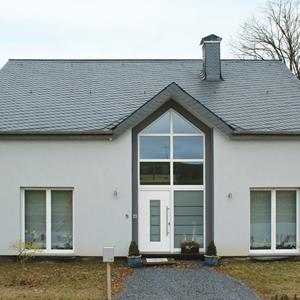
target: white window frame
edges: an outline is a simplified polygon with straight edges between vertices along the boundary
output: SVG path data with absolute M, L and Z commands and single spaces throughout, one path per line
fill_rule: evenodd
M 172 218 L 171 228 L 172 234 L 170 240 L 170 245 L 171 253 L 180 253 L 182 249 L 178 248 L 174 248 L 174 191 L 203 191 L 203 247 L 199 248 L 199 253 L 204 253 L 206 248 L 206 179 L 205 175 L 206 173 L 206 167 L 205 163 L 206 153 L 205 154 L 206 148 L 205 134 L 197 127 L 177 111 L 171 108 L 165 112 L 159 117 L 146 127 L 150 126 L 163 117 L 166 113 L 170 113 L 170 117 L 169 121 L 170 131 L 169 133 L 143 133 L 144 128 L 138 135 L 138 187 L 139 191 L 159 190 L 163 191 L 165 190 L 170 191 L 171 198 L 170 202 L 170 213 L 173 217 Z M 140 185 L 140 162 L 170 162 L 170 185 Z M 203 159 L 173 159 L 173 136 L 199 136 L 203 137 Z M 140 136 L 165 136 L 170 137 L 170 159 L 140 159 Z M 173 178 L 173 162 L 201 162 L 203 166 L 203 185 L 174 185 Z M 200 133 L 174 133 L 172 123 L 173 125 L 173 112 L 177 114 L 181 117 L 193 127 L 197 129 Z
M 46 194 L 46 249 L 38 249 L 37 255 L 52 254 L 74 254 L 75 250 L 74 219 L 74 189 L 72 188 L 56 187 L 52 188 L 46 187 L 47 188 L 41 187 L 21 187 L 21 241 L 25 243 L 25 191 L 44 191 Z M 72 191 L 72 243 L 73 249 L 51 249 L 51 230 L 52 226 L 51 221 L 51 191 Z
M 299 254 L 300 249 L 299 248 L 299 237 L 300 231 L 299 226 L 300 204 L 299 206 L 300 192 L 300 188 L 251 188 L 249 194 L 250 208 L 251 206 L 251 191 L 266 191 L 271 192 L 271 249 L 250 249 L 251 244 L 249 244 L 249 252 L 251 255 L 268 254 Z M 276 249 L 276 191 L 296 191 L 296 249 Z M 250 230 L 251 230 L 249 227 L 249 236 L 251 235 Z M 249 217 L 250 225 L 251 227 L 251 220 Z

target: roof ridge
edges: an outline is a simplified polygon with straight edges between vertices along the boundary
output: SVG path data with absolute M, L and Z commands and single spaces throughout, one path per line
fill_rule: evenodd
M 152 58 L 154 59 L 147 58 L 143 59 L 141 58 L 133 59 L 127 58 L 123 59 L 119 58 L 113 59 L 108 58 L 106 59 L 67 59 L 32 59 L 27 58 L 23 59 L 9 59 L 9 61 L 41 61 L 54 62 L 58 61 L 75 62 L 93 62 L 102 61 L 106 62 L 106 61 L 110 62 L 129 61 L 134 61 L 132 62 L 139 61 L 147 61 L 151 62 L 156 61 L 193 61 L 197 60 L 198 61 L 203 59 L 193 59 L 185 58 L 181 59 L 177 58 L 157 58 L 159 59 Z
M 109 59 L 111 58 L 103 59 L 59 59 L 55 58 L 51 59 L 52 58 L 40 59 L 21 58 L 17 59 L 9 59 L 9 61 L 23 61 L 28 62 L 32 61 L 36 62 L 40 61 L 51 62 L 141 62 L 139 61 L 148 62 L 153 62 L 158 61 L 156 62 L 169 61 L 201 61 L 204 59 L 194 58 L 140 58 L 132 59 L 128 58 L 122 59 L 123 58 Z M 257 62 L 282 62 L 282 60 L 274 59 L 267 59 L 263 60 L 253 59 L 247 59 L 232 58 L 228 59 L 221 59 L 221 61 L 231 61 L 238 62 L 242 61 Z

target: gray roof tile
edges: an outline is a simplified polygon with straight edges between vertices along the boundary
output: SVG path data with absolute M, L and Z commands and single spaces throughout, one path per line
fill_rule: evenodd
M 124 120 L 172 82 L 176 82 L 182 89 L 238 132 L 300 132 L 300 83 L 280 61 L 222 60 L 221 69 L 224 81 L 211 82 L 205 81 L 201 73 L 202 65 L 201 60 L 10 60 L 0 71 L 0 132 L 83 132 L 95 131 L 104 132 L 109 132 Z

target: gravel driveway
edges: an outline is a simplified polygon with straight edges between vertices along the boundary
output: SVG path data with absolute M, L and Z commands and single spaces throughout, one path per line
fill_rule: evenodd
M 133 275 L 127 279 L 122 293 L 118 296 L 118 300 L 130 299 L 157 300 L 169 300 L 179 299 L 177 300 L 193 299 L 210 300 L 215 299 L 230 300 L 234 299 L 251 300 L 258 300 L 259 298 L 242 283 L 209 268 L 203 267 L 191 269 L 161 268 L 149 268 L 135 269 Z

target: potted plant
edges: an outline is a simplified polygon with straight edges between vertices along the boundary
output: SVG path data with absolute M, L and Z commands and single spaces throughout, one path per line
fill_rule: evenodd
M 143 264 L 141 256 L 139 250 L 138 246 L 135 241 L 131 241 L 129 248 L 129 251 L 127 261 L 129 266 L 134 268 L 139 267 L 141 267 Z
M 183 240 L 181 243 L 181 253 L 184 254 L 199 254 L 199 243 L 198 243 L 195 241 L 191 241 Z
M 190 241 L 187 240 L 186 235 L 183 235 L 183 238 L 181 244 L 181 253 L 184 254 L 199 254 L 199 244 L 197 241 L 196 233 L 196 229 L 194 225 L 192 236 L 192 240 Z
M 214 243 L 214 241 L 211 241 L 207 247 L 206 254 L 205 252 L 204 259 L 204 264 L 208 266 L 215 266 L 217 265 L 219 261 L 219 257 L 217 255 L 217 251 L 216 247 Z

